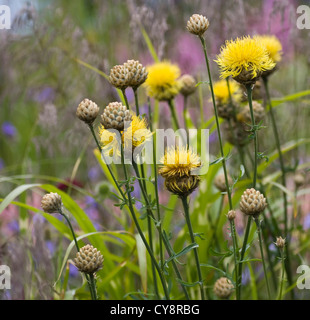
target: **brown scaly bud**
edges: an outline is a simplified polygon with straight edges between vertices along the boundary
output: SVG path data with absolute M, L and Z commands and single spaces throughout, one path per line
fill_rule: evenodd
M 237 121 L 230 121 L 231 126 L 230 124 L 229 126 L 229 122 L 225 122 L 224 125 L 224 130 L 225 136 L 228 142 L 234 145 L 244 146 L 249 143 L 250 139 L 249 138 L 249 133 L 244 130 L 244 125 L 241 123 Z
M 257 124 L 263 120 L 265 116 L 265 110 L 263 106 L 259 103 L 255 101 L 253 101 L 252 105 L 253 109 L 253 113 L 255 122 L 255 124 Z M 248 105 L 244 107 L 241 112 L 237 115 L 237 119 L 239 122 L 243 122 L 247 124 L 250 124 L 252 121 L 251 117 L 251 113 L 249 105 Z
M 190 18 L 187 23 L 187 29 L 189 32 L 198 36 L 202 36 L 208 28 L 209 26 L 209 22 L 207 18 L 201 15 L 197 14 L 193 14 Z
M 180 91 L 183 96 L 187 96 L 190 95 L 195 92 L 196 88 L 196 82 L 194 78 L 190 75 L 189 74 L 185 74 L 179 79 L 181 86 L 181 87 Z
M 245 214 L 248 215 L 253 216 L 257 216 L 266 208 L 267 204 L 266 199 L 263 194 L 253 188 L 249 189 L 246 189 L 241 197 L 240 206 L 241 211 Z
M 256 73 L 257 73 L 256 77 L 253 78 L 253 71 L 250 69 L 247 70 L 243 68 L 239 75 L 238 75 L 232 78 L 245 86 L 249 85 L 253 86 L 260 77 L 262 73 L 262 72 L 257 71 Z
M 62 207 L 62 199 L 60 195 L 56 193 L 51 193 L 53 192 L 46 194 L 42 197 L 41 204 L 41 206 L 44 212 L 49 213 L 61 213 Z
M 127 121 L 131 121 L 132 117 L 129 110 L 119 102 L 112 102 L 107 106 L 106 106 L 101 117 L 101 122 L 105 129 L 114 129 L 120 131 L 124 130 L 124 122 Z
M 99 111 L 99 108 L 96 103 L 88 99 L 84 99 L 78 106 L 76 113 L 77 117 L 82 121 L 83 121 L 88 124 L 92 124 L 95 120 L 98 115 Z
M 125 68 L 127 68 L 129 75 L 128 86 L 132 87 L 135 90 L 146 81 L 148 74 L 145 67 L 138 61 L 134 60 L 128 60 L 128 61 L 124 63 Z
M 234 210 L 230 210 L 227 215 L 228 220 L 232 221 L 233 220 L 235 219 L 236 215 L 236 211 Z
M 115 65 L 110 71 L 109 80 L 110 82 L 113 86 L 122 90 L 125 90 L 129 85 L 130 78 L 130 74 L 128 70 L 125 65 Z
M 213 289 L 214 294 L 220 299 L 228 299 L 231 294 L 234 287 L 232 283 L 229 279 L 225 277 L 220 277 L 215 283 Z
M 278 236 L 275 243 L 277 247 L 281 249 L 284 248 L 284 247 L 286 243 L 285 239 L 284 239 L 280 236 L 279 238 Z
M 103 257 L 99 250 L 98 250 L 91 245 L 90 246 L 89 244 L 79 249 L 79 253 L 78 251 L 74 260 L 74 264 L 80 272 L 82 272 L 88 274 L 92 274 L 96 272 L 102 268 L 103 264 Z
M 217 175 L 214 180 L 214 184 L 217 189 L 222 192 L 223 192 L 227 191 L 226 184 L 225 176 L 224 173 L 220 173 L 222 174 Z M 228 174 L 228 184 L 230 187 L 233 183 L 232 179 Z
M 199 176 L 195 175 L 190 175 L 188 176 L 186 175 L 181 177 L 177 176 L 171 177 L 165 179 L 165 185 L 168 191 L 180 197 L 184 197 L 189 195 L 190 194 L 198 187 L 200 180 Z

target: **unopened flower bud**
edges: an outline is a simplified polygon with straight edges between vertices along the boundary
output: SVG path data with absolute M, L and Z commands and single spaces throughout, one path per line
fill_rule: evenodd
M 56 212 L 60 213 L 62 209 L 62 199 L 60 195 L 56 193 L 51 193 L 53 192 L 46 194 L 45 194 L 42 199 L 41 202 L 41 206 L 44 212 L 49 213 L 56 213 Z
M 82 121 L 83 121 L 88 124 L 92 124 L 95 120 L 98 115 L 99 111 L 99 108 L 96 103 L 88 99 L 84 99 L 79 105 L 76 112 L 77 117 Z
M 92 274 L 98 271 L 102 268 L 104 259 L 99 250 L 98 250 L 91 245 L 88 244 L 80 249 L 78 253 L 77 251 L 76 257 L 74 260 L 75 265 L 79 271 L 88 274 Z
M 257 216 L 266 208 L 267 204 L 266 200 L 263 194 L 253 188 L 249 189 L 246 189 L 241 197 L 240 206 L 241 211 L 246 215 Z
M 209 26 L 209 22 L 207 18 L 201 15 L 197 14 L 193 14 L 190 18 L 187 23 L 187 29 L 189 32 L 198 36 L 202 36 L 208 28 Z
M 229 279 L 225 277 L 220 277 L 215 283 L 213 289 L 214 294 L 220 299 L 228 299 L 231 294 L 234 287 L 232 283 Z

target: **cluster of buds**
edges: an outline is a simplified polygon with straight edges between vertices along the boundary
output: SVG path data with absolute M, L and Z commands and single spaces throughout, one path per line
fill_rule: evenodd
M 193 14 L 190 18 L 187 23 L 187 30 L 191 33 L 198 36 L 202 36 L 208 28 L 209 26 L 209 22 L 207 18 L 205 16 L 197 14 Z
M 99 250 L 98 250 L 91 245 L 88 244 L 80 249 L 78 253 L 77 251 L 76 257 L 74 260 L 74 264 L 79 271 L 83 273 L 90 274 L 96 273 L 98 271 L 103 267 L 103 261 L 104 259 L 102 255 Z
M 109 80 L 112 85 L 117 88 L 124 90 L 128 87 L 132 87 L 135 90 L 146 81 L 148 74 L 145 67 L 138 61 L 134 60 L 129 60 L 122 65 L 117 65 L 113 67 L 110 71 Z
M 122 103 L 118 102 L 113 102 L 106 106 L 101 116 L 101 122 L 105 129 L 114 129 L 120 131 L 124 130 L 124 122 L 129 121 L 127 122 L 131 121 L 132 117 L 129 110 L 128 110 L 126 106 L 122 105 Z
M 214 294 L 220 299 L 228 299 L 232 292 L 234 288 L 234 287 L 232 283 L 229 279 L 225 277 L 220 277 L 215 283 L 213 289 Z
M 255 218 L 266 208 L 267 204 L 266 199 L 263 194 L 253 188 L 249 189 L 246 189 L 241 197 L 240 206 L 241 211 L 245 214 L 251 216 Z

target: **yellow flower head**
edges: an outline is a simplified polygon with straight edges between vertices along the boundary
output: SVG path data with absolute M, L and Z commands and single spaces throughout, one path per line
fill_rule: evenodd
M 167 61 L 162 61 L 164 62 L 159 62 L 147 67 L 148 77 L 145 83 L 147 90 L 147 94 L 152 97 L 160 101 L 173 99 L 179 92 L 181 85 L 178 79 L 181 73 L 179 67 L 175 64 L 173 64 Z
M 215 97 L 219 104 L 226 104 L 228 103 L 230 98 L 229 93 L 230 90 L 230 92 L 233 102 L 237 103 L 241 101 L 242 95 L 239 84 L 237 82 L 229 80 L 229 90 L 228 90 L 227 80 L 220 80 L 216 82 L 215 82 L 213 86 L 214 93 Z
M 271 70 L 275 67 L 275 63 L 270 58 L 263 44 L 259 41 L 248 36 L 234 40 L 226 41 L 225 46 L 222 47 L 216 61 L 219 66 L 221 74 L 220 78 L 224 79 L 231 76 L 237 81 L 245 84 L 253 82 L 260 76 L 263 71 Z
M 132 120 L 129 127 L 125 126 L 125 130 L 123 133 L 123 141 L 126 147 L 129 145 L 136 147 L 142 144 L 146 141 L 150 139 L 152 135 L 152 133 L 147 127 L 147 122 L 145 118 L 141 118 L 133 114 L 132 119 Z
M 188 147 L 184 147 L 178 148 L 172 147 L 167 150 L 165 154 L 160 161 L 162 164 L 159 170 L 159 174 L 165 178 L 189 176 L 191 175 L 191 171 L 200 167 L 201 167 L 201 162 L 200 157 L 192 150 L 186 148 Z
M 272 35 L 258 35 L 253 38 L 255 39 L 261 43 L 266 49 L 269 56 L 274 63 L 276 63 L 280 61 L 281 60 L 282 52 L 282 45 L 278 38 L 276 36 Z
M 110 156 L 111 157 L 114 155 L 120 156 L 121 152 L 120 151 L 120 136 L 117 136 L 117 133 L 112 131 L 111 129 L 105 129 L 103 125 L 100 125 L 99 130 L 99 141 L 101 145 L 103 151 L 106 156 Z

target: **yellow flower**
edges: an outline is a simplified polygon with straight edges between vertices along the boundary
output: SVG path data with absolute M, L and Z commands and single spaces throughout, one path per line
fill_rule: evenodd
M 282 50 L 282 45 L 278 38 L 276 36 L 272 35 L 258 35 L 253 38 L 255 39 L 261 43 L 266 49 L 269 56 L 274 63 L 276 63 L 280 61 L 281 60 Z
M 151 138 L 152 134 L 152 133 L 147 127 L 147 122 L 145 118 L 141 118 L 133 114 L 132 119 L 132 120 L 129 127 L 125 127 L 125 131 L 123 133 L 123 141 L 125 145 L 125 148 L 131 145 L 134 148 L 139 146 Z
M 107 129 L 105 129 L 103 125 L 100 125 L 99 130 L 99 141 L 101 145 L 103 151 L 106 156 L 110 156 L 111 157 L 115 155 L 119 156 L 121 155 L 120 146 L 120 136 L 117 135 L 115 131 L 114 133 L 113 130 Z
M 186 148 L 188 147 L 184 147 L 178 148 L 172 147 L 167 150 L 165 154 L 160 161 L 162 164 L 159 170 L 159 174 L 165 178 L 189 176 L 191 175 L 191 171 L 200 167 L 201 167 L 201 162 L 200 157 L 192 150 Z
M 159 62 L 147 67 L 148 77 L 145 83 L 147 90 L 147 94 L 152 97 L 160 101 L 173 99 L 179 92 L 181 85 L 178 79 L 181 73 L 179 67 L 175 64 L 173 64 L 167 61 L 162 61 L 164 62 Z
M 228 103 L 230 98 L 229 96 L 229 92 L 226 80 L 221 80 L 214 83 L 213 88 L 215 97 L 219 104 L 226 104 Z M 230 81 L 229 79 L 229 87 L 231 96 L 233 100 L 233 102 L 237 103 L 241 101 L 242 95 L 240 88 L 240 86 L 234 81 Z
M 271 70 L 275 67 L 275 63 L 269 58 L 267 51 L 261 42 L 248 36 L 234 40 L 226 41 L 225 46 L 222 47 L 220 53 L 215 61 L 219 66 L 221 74 L 220 78 L 224 79 L 231 76 L 237 81 L 244 84 L 253 84 L 263 71 Z

